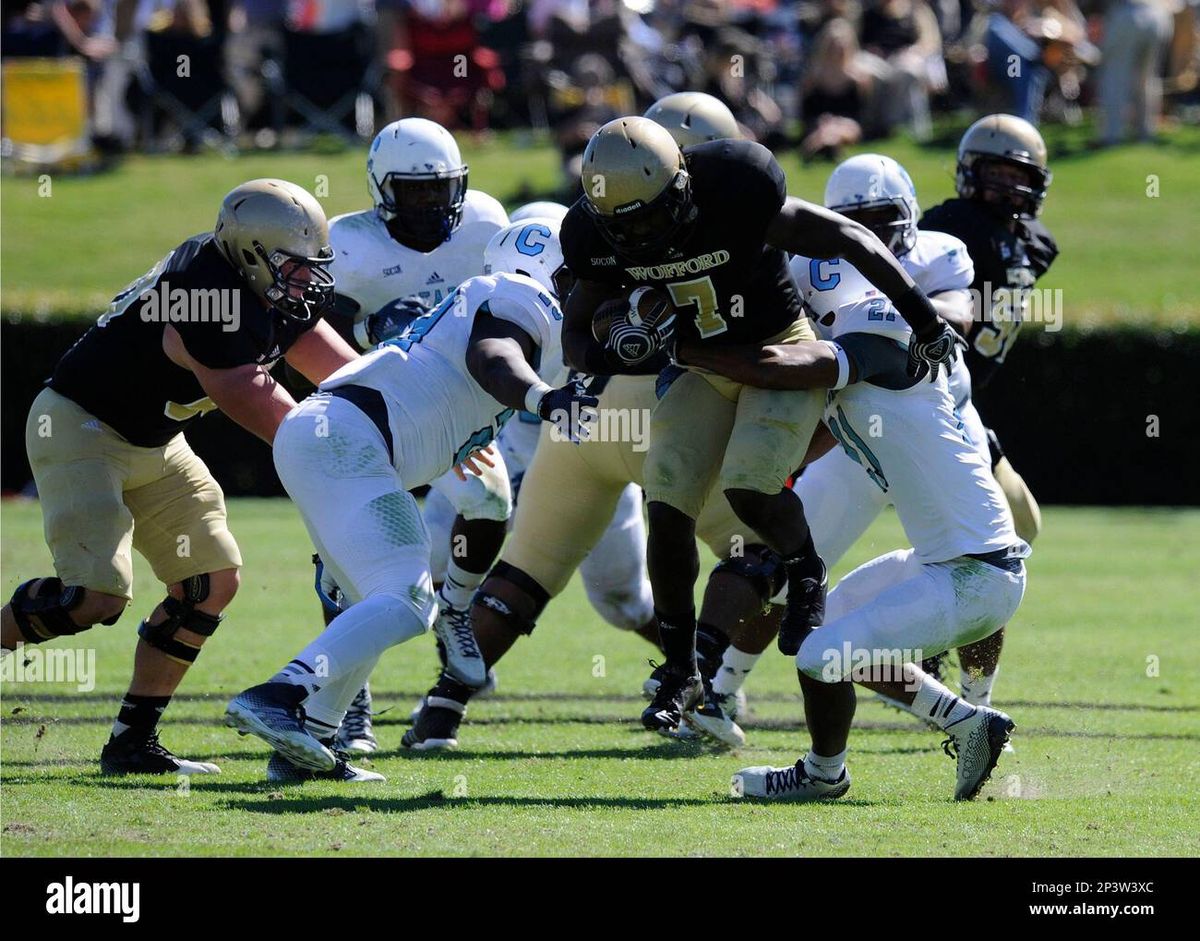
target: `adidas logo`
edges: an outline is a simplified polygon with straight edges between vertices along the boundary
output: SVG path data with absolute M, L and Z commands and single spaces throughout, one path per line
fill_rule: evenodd
M 443 283 L 444 279 L 435 271 L 431 273 L 431 274 L 425 283 L 430 284 Z

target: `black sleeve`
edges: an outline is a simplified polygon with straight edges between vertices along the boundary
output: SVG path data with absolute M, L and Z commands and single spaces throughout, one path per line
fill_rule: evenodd
M 614 250 L 602 237 L 582 205 L 583 196 L 571 208 L 561 224 L 559 240 L 566 266 L 577 279 L 608 283 L 619 286 L 624 283 L 623 269 L 618 263 Z
M 786 176 L 771 152 L 761 144 L 742 140 L 722 140 L 694 146 L 685 150 L 690 172 L 695 175 L 694 190 L 697 194 L 717 194 L 732 223 L 736 220 L 737 229 L 748 242 L 761 242 L 769 224 L 777 217 L 787 198 Z
M 842 336 L 833 341 L 844 350 L 853 368 L 856 382 L 867 382 L 885 389 L 898 390 L 909 388 L 920 380 L 907 374 L 908 353 L 906 349 L 893 339 L 876 334 L 860 333 L 850 333 Z
M 1027 225 L 1028 236 L 1027 251 L 1035 277 L 1040 278 L 1049 268 L 1059 253 L 1057 243 L 1049 231 L 1040 221 L 1032 220 Z

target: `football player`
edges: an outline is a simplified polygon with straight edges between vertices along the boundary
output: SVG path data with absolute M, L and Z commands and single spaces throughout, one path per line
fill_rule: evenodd
M 984 390 L 1005 360 L 1027 315 L 1031 289 L 1058 256 L 1058 245 L 1039 217 L 1052 178 L 1044 141 L 1035 126 L 1013 115 L 995 114 L 979 119 L 963 134 L 958 150 L 956 185 L 958 196 L 929 209 L 920 220 L 920 229 L 947 233 L 964 241 L 974 262 L 975 275 L 972 288 L 981 306 L 977 316 L 952 319 L 951 323 L 966 339 L 965 369 L 952 376 L 952 391 L 967 426 L 987 435 L 993 469 L 1012 510 L 1019 536 L 1032 543 L 1041 530 L 1041 510 L 1025 482 L 1008 461 L 994 432 L 987 428 L 975 408 L 972 389 Z M 959 651 L 962 690 L 974 702 L 989 703 L 1005 633 L 1001 630 L 982 644 Z
M 106 312 L 62 358 L 29 412 L 26 441 L 56 575 L 23 582 L 1 613 L 4 650 L 80 634 L 97 624 L 114 625 L 132 598 L 132 548 L 145 557 L 168 594 L 139 625 L 133 677 L 100 760 L 101 773 L 217 774 L 215 764 L 177 757 L 158 741 L 157 723 L 199 650 L 218 628 L 238 586 L 241 555 L 228 526 L 222 490 L 181 433 L 202 415 L 217 409 L 270 444 L 294 400 L 269 372 L 280 357 L 316 384 L 357 356 L 322 318 L 333 296 L 329 228 L 319 203 L 302 188 L 278 179 L 259 179 L 238 186 L 223 200 L 214 231 L 183 241 L 115 298 Z
M 848 262 L 842 260 L 833 319 L 817 327 L 827 342 L 717 347 L 687 340 L 677 348 L 677 358 L 744 383 L 775 389 L 830 388 L 824 425 L 872 485 L 890 496 L 912 548 L 884 554 L 849 573 L 829 594 L 826 624 L 807 630 L 787 653 L 795 655 L 812 747 L 792 768 L 746 767 L 733 777 L 734 796 L 807 801 L 841 797 L 850 788 L 845 749 L 856 702 L 852 681 L 905 703 L 947 733 L 947 750 L 957 757 L 955 800 L 973 799 L 990 775 L 1014 725 L 1005 713 L 963 701 L 918 666 L 924 656 L 988 637 L 1010 619 L 1023 597 L 1028 546 L 1016 534 L 1006 500 L 986 460 L 965 435 L 944 375 L 929 383 L 909 374 L 905 345 L 912 331 L 887 300 Z
M 914 364 L 948 365 L 955 353 L 951 332 L 890 252 L 863 225 L 788 196 L 782 171 L 767 149 L 747 141 L 719 140 L 680 150 L 668 132 L 647 118 L 620 118 L 597 130 L 583 155 L 584 195 L 563 220 L 563 254 L 578 279 L 566 303 L 563 346 L 568 365 L 590 374 L 605 375 L 638 368 L 668 344 L 675 323 L 681 336 L 714 345 L 760 341 L 797 342 L 813 336 L 787 266 L 787 252 L 849 257 L 884 290 L 917 331 L 910 349 Z M 793 636 L 822 621 L 826 570 L 813 546 L 800 501 L 783 483 L 805 454 L 822 407 L 820 393 L 749 388 L 685 368 L 670 382 L 654 410 L 644 473 L 649 516 L 648 567 L 666 662 L 655 670 L 658 690 L 641 718 L 648 729 L 674 728 L 704 694 L 696 667 L 696 626 L 693 592 L 699 566 L 694 523 L 712 486 L 717 482 L 742 523 L 763 543 L 783 557 L 788 579 L 788 603 L 781 632 Z M 676 314 L 654 325 L 620 324 L 603 344 L 592 336 L 593 318 L 601 304 L 623 298 L 636 286 L 656 287 L 667 294 Z
M 509 221 L 500 203 L 481 191 L 468 188 L 468 169 L 453 135 L 439 124 L 422 118 L 404 118 L 383 128 L 372 142 L 367 163 L 367 183 L 374 207 L 334 218 L 330 224 L 337 293 L 332 320 L 364 350 L 401 332 L 414 318 L 437 306 L 457 285 L 483 272 L 483 252 L 491 237 Z M 465 620 L 468 601 L 500 549 L 512 504 L 508 479 L 501 461 L 479 462 L 474 474 L 448 473 L 433 482 L 425 513 L 434 551 L 433 577 L 439 592 L 440 613 L 435 626 L 440 653 L 446 643 L 466 635 L 451 626 Z M 378 748 L 372 727 L 370 685 L 365 685 L 348 712 L 337 739 L 340 749 L 351 754 L 367 754 Z M 319 562 L 317 583 L 326 625 L 339 613 L 345 598 Z
M 268 779 L 283 782 L 320 776 L 343 781 L 382 780 L 380 775 L 352 767 L 331 746 L 343 716 L 383 651 L 428 630 L 438 615 L 430 568 L 430 540 L 411 490 L 436 479 L 486 445 L 519 407 L 556 422 L 567 437 L 580 438 L 597 402 L 575 381 L 555 390 L 543 378 L 560 372 L 560 310 L 556 297 L 565 275 L 554 222 L 530 220 L 500 229 L 485 249 L 486 275 L 467 280 L 401 334 L 333 375 L 285 418 L 275 439 L 275 461 L 281 480 L 298 507 L 314 544 L 351 604 L 320 635 L 268 681 L 237 694 L 226 708 L 227 725 L 262 738 L 276 749 L 268 767 Z M 447 669 L 473 687 L 484 685 L 483 662 L 460 658 L 458 644 L 447 644 Z M 470 633 L 470 622 L 453 628 Z
M 973 267 L 962 241 L 944 233 L 918 230 L 919 207 L 913 183 L 904 168 L 891 158 L 877 154 L 860 154 L 841 163 L 830 176 L 825 191 L 825 206 L 869 227 L 893 253 L 948 323 L 971 318 Z M 837 447 L 805 468 L 792 487 L 809 511 L 809 525 L 818 551 L 828 565 L 835 565 L 891 500 L 889 495 L 861 473 L 848 453 Z M 714 612 L 702 611 L 702 639 L 708 652 L 701 666 L 713 664 L 714 655 L 723 661 L 713 680 L 713 696 L 693 718 L 693 724 L 727 742 L 741 687 L 764 649 L 775 639 L 769 623 L 759 630 L 736 629 L 725 608 Z M 846 302 L 841 260 L 794 256 L 789 265 L 811 315 L 824 330 L 836 326 L 840 305 Z M 989 463 L 986 437 L 967 423 L 971 443 Z M 747 588 L 727 583 L 714 597 L 726 598 Z M 885 317 L 886 300 L 875 290 L 876 317 Z M 951 387 L 966 366 L 957 358 L 951 372 Z M 728 579 L 740 574 L 725 567 L 712 577 Z

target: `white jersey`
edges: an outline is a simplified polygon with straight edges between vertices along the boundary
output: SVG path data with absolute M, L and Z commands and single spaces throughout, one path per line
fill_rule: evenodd
M 479 190 L 467 190 L 461 223 L 448 240 L 425 254 L 401 244 L 390 236 L 384 223 L 373 209 L 337 216 L 330 222 L 330 240 L 336 257 L 330 267 L 336 281 L 336 292 L 356 300 L 364 312 L 372 313 L 401 298 L 417 295 L 430 307 L 436 306 L 463 281 L 483 273 L 483 252 L 492 236 L 509 222 L 499 201 Z
M 1018 544 L 1007 502 L 987 463 L 967 439 L 944 375 L 933 383 L 923 381 L 898 392 L 860 381 L 830 395 L 824 420 L 844 449 L 894 505 L 907 536 L 921 563 L 942 562 L 962 555 L 986 553 Z M 912 332 L 886 297 L 846 260 L 817 260 L 797 256 L 791 267 L 822 337 L 832 340 L 849 333 L 873 333 L 907 344 Z M 971 275 L 969 263 L 947 257 L 947 251 L 919 252 L 915 247 L 910 274 L 928 292 L 964 287 L 962 277 Z
M 530 335 L 538 347 L 537 373 L 546 382 L 562 369 L 560 334 L 562 314 L 557 303 L 538 282 L 523 275 L 500 274 L 470 278 L 447 296 L 434 310 L 417 320 L 402 334 L 343 367 L 319 386 L 323 392 L 344 385 L 360 385 L 379 390 L 386 401 L 395 449 L 395 464 L 407 489 L 428 483 L 462 461 L 471 451 L 489 444 L 513 413 L 480 387 L 467 370 L 466 355 L 476 313 L 485 305 L 492 316 L 512 322 Z

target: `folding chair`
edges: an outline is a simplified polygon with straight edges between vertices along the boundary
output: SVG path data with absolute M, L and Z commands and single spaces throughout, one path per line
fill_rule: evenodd
M 363 28 L 355 27 L 341 33 L 319 34 L 284 30 L 283 68 L 270 68 L 265 76 L 277 105 L 276 126 L 298 122 L 304 131 L 370 140 L 375 134 L 375 109 L 374 90 L 379 87 L 382 71 L 376 63 L 370 34 Z
M 146 63 L 139 73 L 139 84 L 143 93 L 142 122 L 143 140 L 154 142 L 159 118 L 165 118 L 174 126 L 172 135 L 161 143 L 170 150 L 207 144 L 225 152 L 234 152 L 240 117 L 236 96 L 226 81 L 222 68 L 223 51 L 219 42 L 211 37 L 199 37 L 172 31 L 149 32 L 145 34 Z

